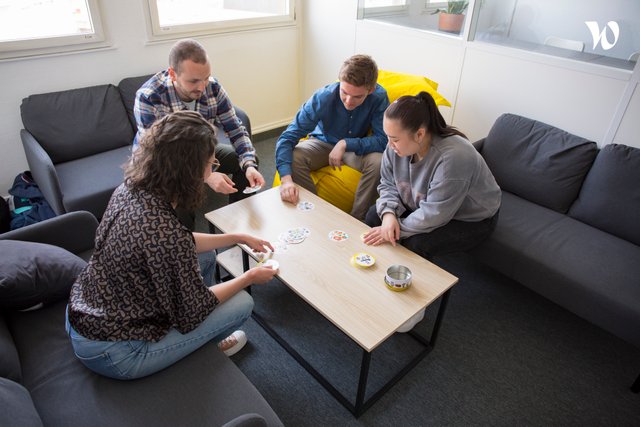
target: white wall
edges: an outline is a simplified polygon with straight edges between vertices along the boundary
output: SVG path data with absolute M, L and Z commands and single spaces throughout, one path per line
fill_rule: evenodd
M 28 169 L 18 132 L 22 127 L 19 110 L 21 100 L 28 95 L 109 83 L 117 84 L 122 78 L 152 73 L 166 68 L 168 52 L 174 41 L 147 43 L 143 1 L 105 0 L 100 2 L 103 22 L 113 48 L 100 51 L 0 62 L 0 143 L 0 194 L 6 195 L 16 174 Z M 234 103 L 244 109 L 251 118 L 254 133 L 289 123 L 299 106 L 298 28 L 293 26 L 259 31 L 251 31 L 197 38 L 206 47 L 212 63 L 213 75 L 221 81 Z
M 319 88 L 336 80 L 342 62 L 354 53 L 356 17 L 357 13 L 357 0 L 303 0 L 299 9 L 299 13 L 301 37 L 300 54 L 301 103 L 307 99 Z

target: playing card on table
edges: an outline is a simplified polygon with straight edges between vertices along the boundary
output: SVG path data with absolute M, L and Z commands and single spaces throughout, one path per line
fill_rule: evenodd
M 303 211 L 309 211 L 314 209 L 314 205 L 312 202 L 306 201 L 302 201 L 297 204 L 297 209 Z
M 300 243 L 306 239 L 310 234 L 310 230 L 305 227 L 295 227 L 297 228 L 292 228 L 286 231 L 279 236 L 279 240 L 292 244 Z
M 339 230 L 334 230 L 329 233 L 328 237 L 330 240 L 338 242 L 346 240 L 350 237 L 348 235 L 346 232 Z
M 286 242 L 281 240 L 279 240 L 273 243 L 274 250 L 274 254 L 282 255 L 287 252 L 288 248 L 288 246 Z

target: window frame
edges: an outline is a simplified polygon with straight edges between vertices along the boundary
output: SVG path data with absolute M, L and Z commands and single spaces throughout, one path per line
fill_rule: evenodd
M 90 34 L 81 34 L 65 36 L 58 36 L 46 37 L 22 40 L 6 41 L 0 41 L 0 60 L 7 59 L 17 59 L 27 57 L 47 55 L 109 47 L 105 33 L 100 10 L 99 0 L 85 0 L 87 4 L 89 14 L 94 32 Z
M 207 35 L 278 27 L 291 26 L 296 24 L 296 16 L 295 12 L 296 0 L 288 0 L 288 13 L 284 15 L 252 18 L 238 19 L 223 21 L 213 21 L 191 24 L 185 24 L 166 27 L 160 26 L 160 22 L 157 5 L 157 0 L 142 0 L 145 8 L 147 24 L 147 32 L 150 41 L 163 40 L 181 38 L 188 36 Z
M 403 5 L 386 6 L 368 7 L 365 4 L 365 0 L 358 1 L 358 19 L 362 19 L 373 18 L 380 16 L 395 15 L 400 15 L 404 14 L 408 11 L 408 7 L 407 0 L 405 0 Z

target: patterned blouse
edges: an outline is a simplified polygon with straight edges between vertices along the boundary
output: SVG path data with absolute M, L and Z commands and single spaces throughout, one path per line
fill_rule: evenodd
M 186 333 L 196 328 L 212 311 L 219 301 L 203 282 L 195 250 L 195 242 L 190 231 L 182 225 L 169 203 L 146 191 L 132 191 L 123 183 L 114 192 L 96 234 L 95 250 L 89 262 L 72 287 L 69 305 L 69 320 L 74 329 L 85 338 L 102 341 L 136 340 L 159 341 L 172 327 L 182 333 Z

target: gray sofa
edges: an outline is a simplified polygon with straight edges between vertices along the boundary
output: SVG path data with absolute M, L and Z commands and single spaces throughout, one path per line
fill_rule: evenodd
M 600 151 L 595 143 L 543 123 L 511 114 L 505 114 L 497 119 L 487 137 L 474 144 L 485 160 L 503 191 L 503 198 L 497 228 L 490 238 L 474 251 L 474 255 L 490 266 L 576 314 L 640 348 L 640 149 L 616 144 L 605 145 Z M 640 376 L 631 388 L 636 392 L 640 391 Z
M 119 381 L 97 375 L 85 368 L 75 357 L 64 328 L 65 307 L 70 286 L 92 252 L 97 221 L 89 212 L 80 211 L 65 214 L 43 222 L 0 235 L 0 335 L 0 426 L 222 426 L 246 426 L 283 425 L 263 397 L 233 362 L 211 342 L 169 368 L 148 377 L 132 381 Z M 30 311 L 18 311 L 42 302 L 44 307 Z
M 136 92 L 151 75 L 124 78 L 117 86 L 109 84 L 35 95 L 23 99 L 20 109 L 24 128 L 21 132 L 21 138 L 30 170 L 45 198 L 56 214 L 80 210 L 87 210 L 97 217 L 101 217 L 114 190 L 123 180 L 122 166 L 130 155 L 134 136 L 137 130 L 133 109 Z M 251 136 L 251 126 L 248 116 L 236 106 L 236 114 Z M 228 139 L 221 130 L 217 134 L 220 143 L 229 143 Z

